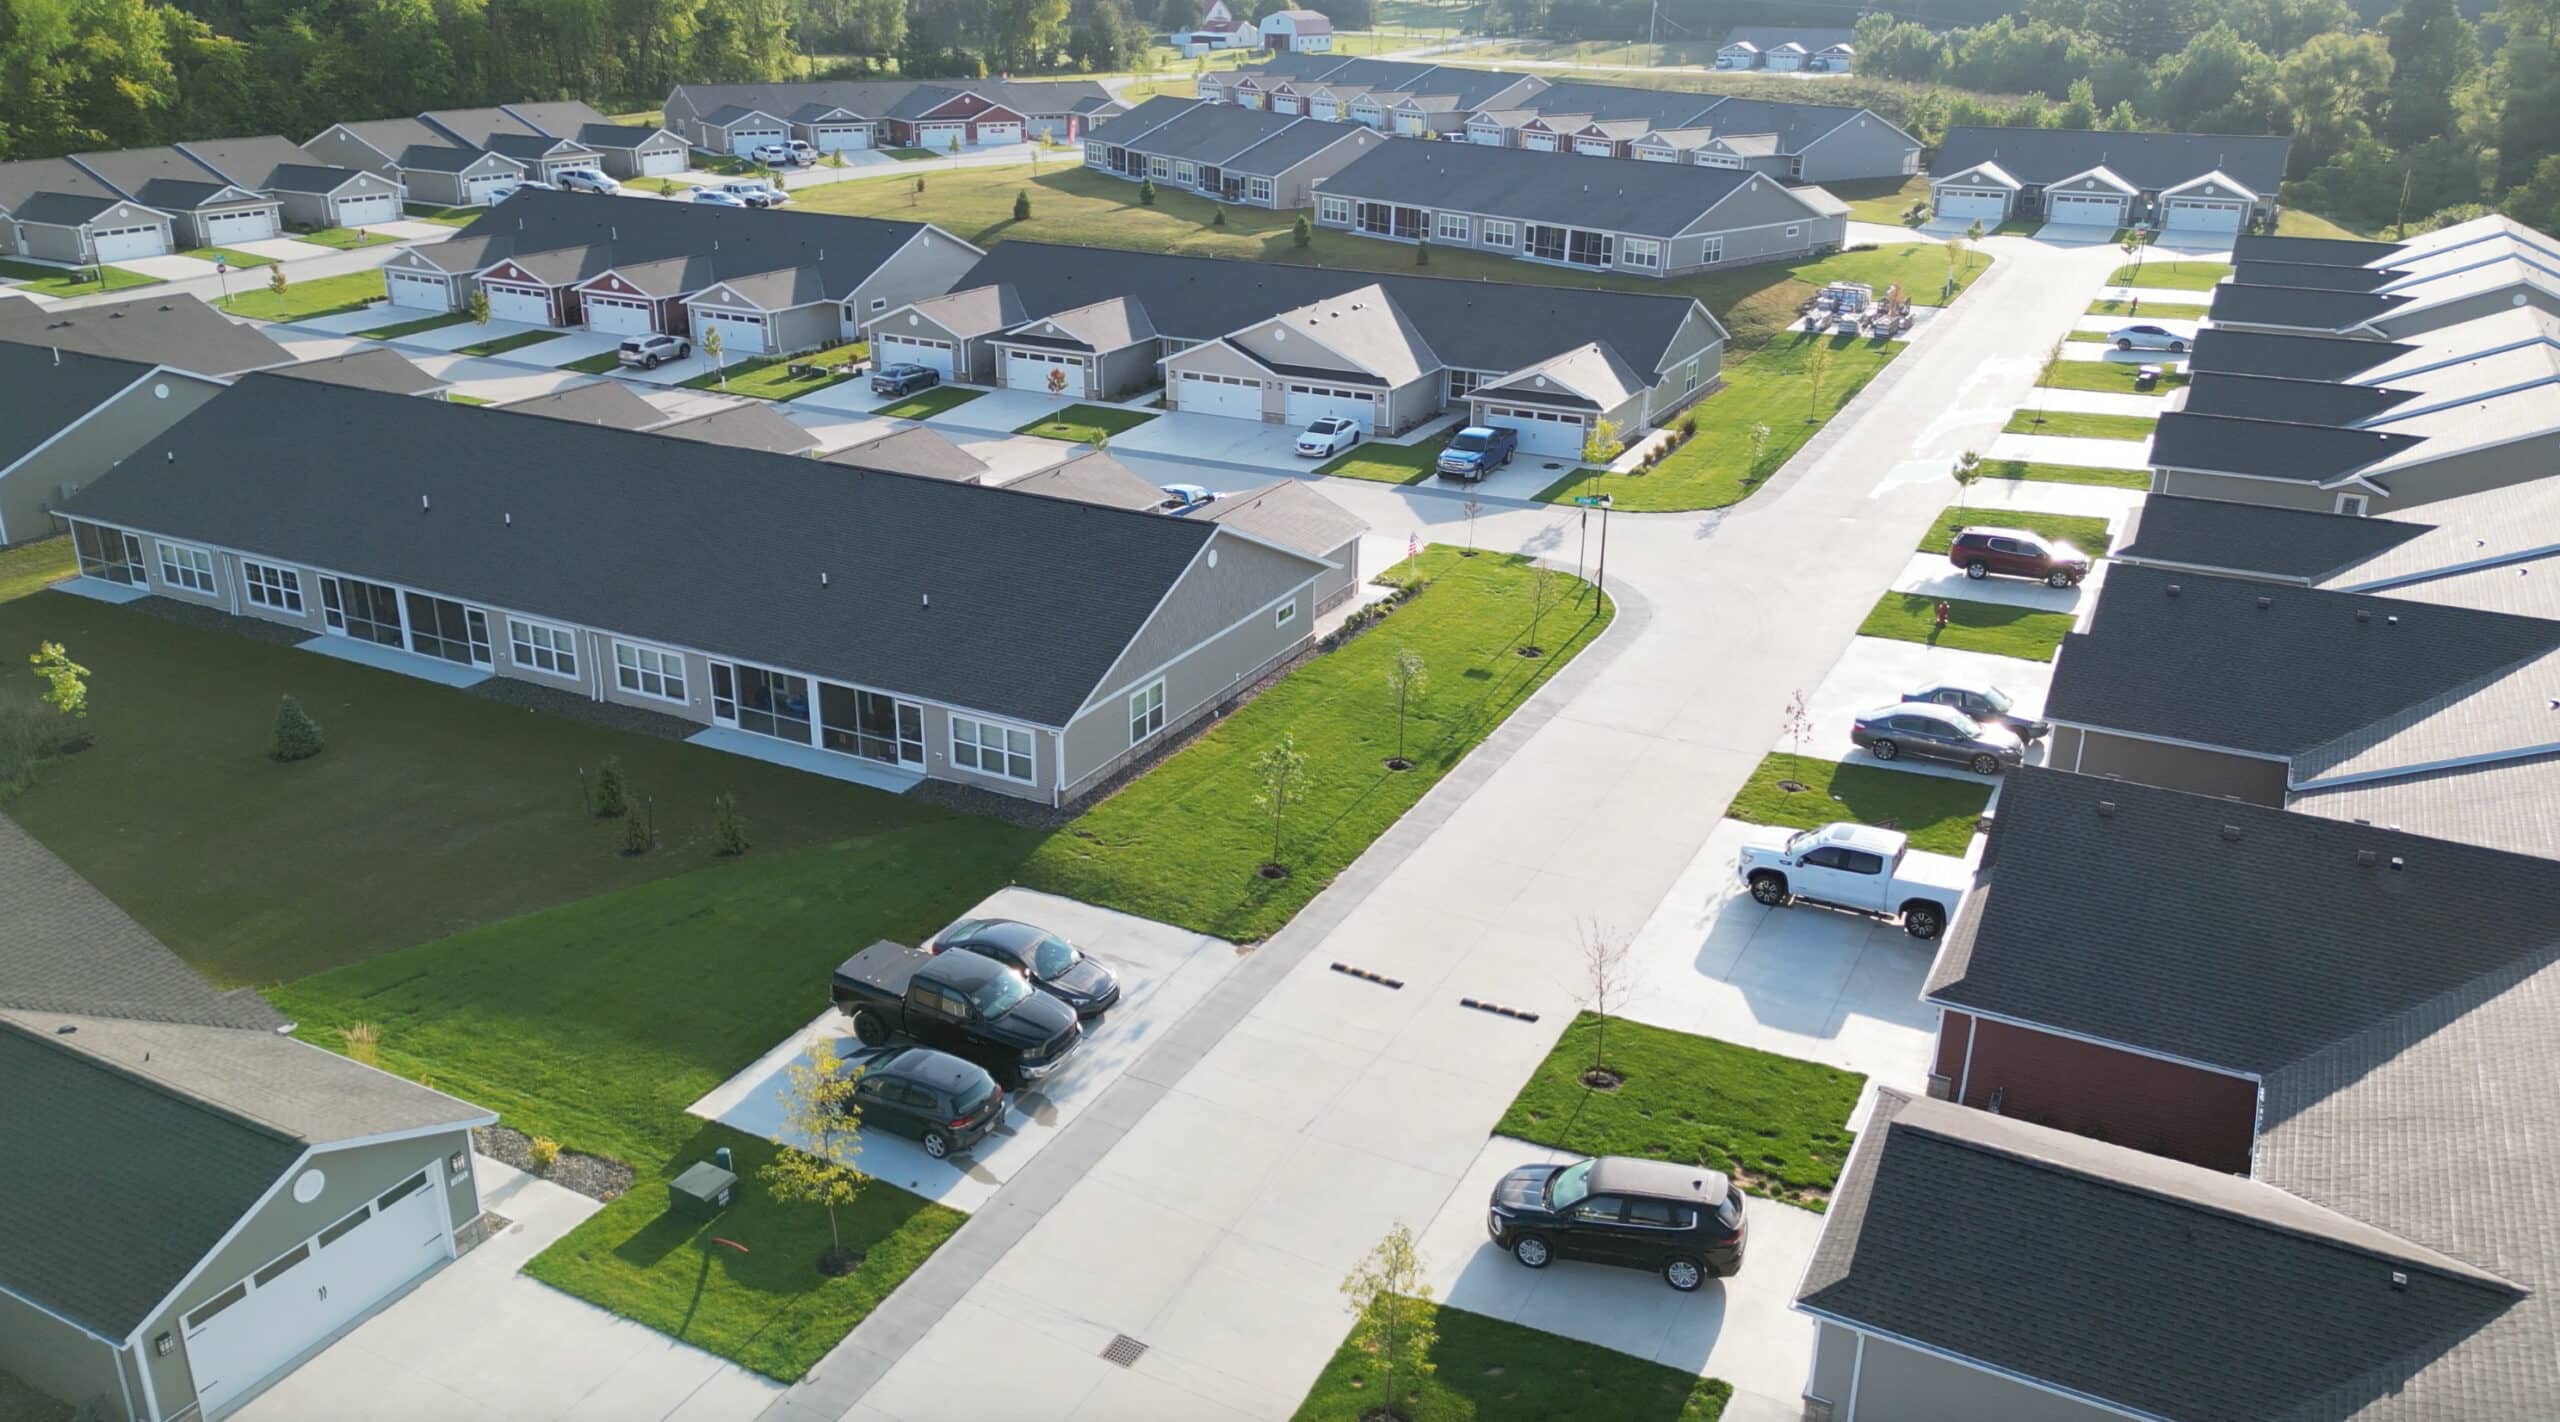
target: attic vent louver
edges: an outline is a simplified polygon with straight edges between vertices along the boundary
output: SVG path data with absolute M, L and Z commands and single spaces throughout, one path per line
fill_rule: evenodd
M 2097 804 L 2097 812 L 2100 817 L 2111 817 L 2116 813 L 2117 805 L 2113 800 L 2099 800 Z
M 2358 867 L 2369 868 L 2375 867 L 2378 862 L 2378 856 L 2373 850 L 2357 850 L 2353 860 Z
M 2221 837 L 2226 842 L 2235 843 L 2240 841 L 2244 836 L 2241 827 L 2231 824 L 2225 824 L 2221 831 Z
M 2370 623 L 2372 615 L 2370 609 L 2357 609 L 2354 615 L 2355 619 L 2358 623 Z
M 2395 1270 L 2390 1273 L 2391 1287 L 2396 1291 L 2405 1291 L 2409 1283 L 2409 1277 L 2407 1273 Z

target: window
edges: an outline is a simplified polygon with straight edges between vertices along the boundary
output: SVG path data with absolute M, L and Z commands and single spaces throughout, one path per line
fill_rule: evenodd
M 1696 390 L 1701 382 L 1702 374 L 1702 358 L 1694 357 L 1683 364 L 1683 394 Z
M 1706 264 L 1715 264 L 1723 261 L 1724 249 L 1724 241 L 1721 235 L 1712 235 L 1705 238 L 1702 247 L 1702 262 Z
M 296 571 L 244 560 L 241 567 L 247 598 L 250 604 L 298 614 L 306 610 Z
M 1159 680 L 1130 697 L 1131 743 L 1135 745 L 1163 729 L 1166 723 L 1165 708 L 1165 683 Z
M 1443 241 L 1467 242 L 1471 235 L 1471 222 L 1465 215 L 1441 213 L 1435 217 L 1434 235 Z
M 1651 270 L 1660 268 L 1661 262 L 1661 244 L 1654 240 L 1627 238 L 1619 244 L 1620 259 L 1627 267 Z
M 1149 175 L 1155 178 L 1169 178 L 1171 169 L 1168 160 L 1161 156 L 1149 156 L 1147 159 Z
M 1195 185 L 1197 181 L 1197 170 L 1194 164 L 1188 161 L 1176 161 L 1173 166 L 1173 180 L 1186 185 Z
M 148 582 L 140 542 L 133 534 L 80 522 L 74 525 L 76 554 L 81 571 L 116 583 L 139 586 Z
M 211 554 L 206 549 L 163 541 L 159 545 L 163 579 L 170 585 L 209 595 L 217 591 Z
M 374 1201 L 377 1211 L 386 1210 L 392 1205 L 426 1187 L 428 1180 L 426 1172 L 421 1171 L 385 1192 Z
M 1610 234 L 1573 230 L 1566 245 L 1565 260 L 1578 265 L 1605 267 L 1611 265 L 1615 240 Z
M 321 587 L 324 617 L 330 628 L 355 638 L 394 648 L 405 645 L 399 595 L 391 588 L 354 579 L 323 577 Z
M 1107 146 L 1101 143 L 1089 141 L 1083 146 L 1087 162 L 1100 166 L 1107 166 Z
M 1802 229 L 1800 225 L 1788 225 L 1783 232 L 1786 239 L 1794 239 L 1800 237 Z
M 1276 202 L 1276 189 L 1274 180 L 1266 177 L 1253 177 L 1248 179 L 1248 195 L 1255 203 L 1270 204 Z
M 994 776 L 1030 783 L 1035 779 L 1031 734 L 1028 730 L 956 715 L 950 718 L 953 764 Z
M 360 1204 L 354 1212 L 320 1232 L 316 1240 L 321 1248 L 326 1249 L 364 1223 L 370 1217 L 370 1206 Z
M 824 683 L 819 684 L 820 743 L 826 749 L 891 764 L 923 765 L 925 757 L 922 708 L 880 693 Z M 715 700 L 722 669 L 715 667 Z
M 736 697 L 735 720 L 741 730 L 801 744 L 811 743 L 811 708 L 806 678 L 750 666 L 734 667 Z
M 2337 514 L 2361 517 L 2367 514 L 2369 503 L 2368 496 L 2359 494 L 2340 494 L 2336 500 L 2334 510 Z
M 1518 232 L 1517 223 L 1505 220 L 1486 219 L 1482 225 L 1482 242 L 1484 246 L 1510 248 L 1516 246 Z
M 1449 373 L 1449 396 L 1453 401 L 1464 397 L 1483 383 L 1485 378 L 1481 372 L 1469 370 L 1451 369 Z
M 1801 156 L 1791 156 L 1789 160 L 1789 173 L 1791 177 L 1801 178 L 1803 174 L 1803 161 Z
M 883 297 L 874 297 L 869 300 L 867 308 L 869 312 L 876 313 L 883 311 L 887 306 L 887 299 Z
M 1274 610 L 1274 627 L 1284 627 L 1294 622 L 1298 611 L 1296 603 L 1292 601 L 1281 605 Z
M 1535 258 L 1560 262 L 1565 256 L 1566 229 L 1532 223 L 1528 230 L 1527 254 Z
M 622 689 L 680 704 L 687 703 L 683 657 L 678 653 L 617 641 L 614 645 L 617 680 Z
M 574 678 L 578 675 L 575 634 L 570 629 L 509 618 L 508 623 L 512 659 L 516 665 L 540 670 L 564 677 Z
M 311 1251 L 309 1245 L 297 1245 L 296 1247 L 255 1272 L 252 1277 L 257 1287 L 263 1288 L 310 1257 Z
M 406 595 L 411 651 L 466 666 L 491 664 L 492 658 L 486 613 L 451 600 L 413 592 Z
M 1352 219 L 1351 202 L 1348 198 L 1331 196 L 1319 196 L 1317 203 L 1317 215 L 1320 222 L 1348 224 Z

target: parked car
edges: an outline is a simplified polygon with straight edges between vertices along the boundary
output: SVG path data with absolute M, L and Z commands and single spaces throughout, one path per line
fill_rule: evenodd
M 1312 422 L 1300 436 L 1296 444 L 1296 454 L 1308 457 L 1328 457 L 1356 445 L 1362 437 L 1361 428 L 1355 421 L 1341 417 L 1321 417 Z
M 753 208 L 767 208 L 781 204 L 788 200 L 782 191 L 760 180 L 732 180 L 716 185 L 719 190 L 729 193 L 744 205 Z
M 1808 830 L 1756 829 L 1744 842 L 1736 869 L 1757 903 L 1774 908 L 1799 900 L 1901 921 L 1909 936 L 1926 941 L 1940 936 L 1967 886 L 1961 864 L 1907 858 L 1908 838 L 1904 833 L 1841 821 Z
M 1162 485 L 1166 497 L 1157 507 L 1158 512 L 1176 516 L 1182 516 L 1206 507 L 1216 500 L 1217 494 L 1203 486 L 1192 484 Z
M 503 203 L 525 187 L 542 185 L 535 182 L 511 180 L 487 188 L 485 196 L 487 203 L 492 206 Z
M 1905 702 L 1924 702 L 1951 707 L 1984 724 L 2003 726 L 2031 745 L 2047 736 L 2051 728 L 2048 722 L 2018 714 L 2013 696 L 1988 683 L 1957 680 L 1941 680 L 1912 691 L 1903 698 Z
M 1963 764 L 1976 773 L 1989 776 L 2023 763 L 2025 744 L 2022 738 L 2004 727 L 1985 725 L 1950 707 L 1928 703 L 1905 703 L 1860 714 L 1853 723 L 1850 739 L 1880 760 L 1894 760 L 1904 755 Z
M 693 189 L 691 201 L 700 204 L 742 208 L 750 206 L 745 200 L 720 188 L 701 186 Z
M 1487 1222 L 1489 1236 L 1523 1265 L 1538 1270 L 1557 1260 L 1578 1260 L 1657 1272 L 1675 1291 L 1696 1291 L 1708 1276 L 1730 1277 L 1740 1271 L 1748 1238 L 1743 1195 L 1725 1174 L 1699 1167 L 1627 1157 L 1601 1157 L 1568 1163 L 1522 1166 L 1503 1175 L 1493 1190 Z
M 1950 562 L 1975 581 L 1994 574 L 2038 579 L 2056 588 L 2074 587 L 2088 575 L 2092 559 L 2071 544 L 2025 530 L 1999 527 L 1969 527 L 1961 529 L 1951 543 Z
M 937 1160 L 973 1149 L 1003 1118 L 1004 1090 L 984 1068 L 962 1058 L 924 1046 L 895 1047 L 864 1060 L 852 1095 L 864 1130 L 885 1130 L 919 1139 L 926 1154 Z
M 617 349 L 616 355 L 619 365 L 654 369 L 666 361 L 683 359 L 691 355 L 692 348 L 690 340 L 664 333 L 627 338 Z
M 618 181 L 597 169 L 568 169 L 556 174 L 556 184 L 562 191 L 607 194 L 619 193 L 621 185 Z
M 1472 481 L 1484 478 L 1491 472 L 1508 464 L 1517 453 L 1517 432 L 1506 426 L 1470 426 L 1460 430 L 1442 450 L 1436 461 L 1435 469 L 1438 476 Z
M 883 940 L 842 962 L 832 976 L 832 999 L 865 1046 L 884 1046 L 901 1039 L 960 1055 L 1015 1087 L 1049 1076 L 1083 1040 L 1076 1013 L 1059 1000 L 1034 991 L 1023 977 L 989 958 L 966 953 L 937 955 Z
M 778 167 L 803 165 L 814 160 L 814 150 L 804 143 L 766 144 L 755 149 L 751 156 L 755 161 Z M 805 158 L 800 156 L 803 150 L 810 155 Z
M 963 918 L 936 936 L 929 948 L 933 953 L 968 952 L 993 959 L 1021 974 L 1035 986 L 1071 1006 L 1082 1020 L 1097 1019 L 1120 999 L 1121 988 L 1110 969 L 1063 938 L 1044 929 L 1014 920 Z
M 930 367 L 914 363 L 895 363 L 876 370 L 871 377 L 870 388 L 875 395 L 902 396 L 937 385 L 941 380 L 940 373 Z
M 2142 349 L 2185 352 L 2190 340 L 2153 323 L 2122 326 L 2111 333 L 2110 339 L 2118 350 L 2127 351 Z

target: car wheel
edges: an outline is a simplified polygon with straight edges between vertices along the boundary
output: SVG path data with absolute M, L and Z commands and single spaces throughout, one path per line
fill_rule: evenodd
M 2064 570 L 2055 570 L 2048 573 L 2045 580 L 2049 586 L 2059 589 L 2068 587 L 2072 585 L 2073 579 L 2070 573 Z
M 1512 1251 L 1516 1260 L 1525 1266 L 1534 1269 L 1542 1269 L 1552 1262 L 1552 1253 L 1549 1244 L 1541 1235 L 1527 1234 L 1519 1237 L 1513 1244 Z
M 1749 881 L 1750 892 L 1756 902 L 1767 907 L 1782 907 L 1789 898 L 1785 879 L 1777 873 L 1764 871 L 1753 875 Z
M 2171 353 L 2184 353 L 2187 348 L 2186 342 L 2179 340 L 2172 340 L 2167 347 Z
M 1887 739 L 1873 741 L 1870 748 L 1875 757 L 1880 760 L 1890 761 L 1898 758 L 1899 750 L 1897 742 Z
M 1988 570 L 1987 565 L 1980 561 L 1969 562 L 1965 567 L 1965 576 L 1971 580 L 1982 580 L 1988 576 Z
M 1663 1267 L 1662 1274 L 1665 1282 L 1676 1291 L 1693 1292 L 1700 1288 L 1705 1278 L 1705 1269 L 1695 1260 L 1683 1257 L 1670 1260 Z
M 1975 755 L 1971 761 L 1971 769 L 1979 775 L 1990 776 L 1998 774 L 2001 767 L 1998 758 L 1987 753 Z
M 952 1148 L 949 1138 L 939 1128 L 929 1128 L 922 1137 L 922 1145 L 926 1154 L 933 1159 L 940 1160 L 948 1156 Z
M 866 1008 L 855 1011 L 851 1023 L 857 1038 L 866 1046 L 883 1046 L 889 1039 L 891 1034 L 888 1022 L 876 1011 Z
M 643 364 L 644 369 L 653 370 L 657 369 L 661 362 L 659 357 L 653 353 L 644 357 Z
M 2134 348 L 2134 343 L 2129 339 L 2120 339 L 2116 343 L 2117 347 L 2120 351 L 2131 352 Z
M 1945 927 L 1944 913 L 1937 905 L 1926 903 L 1917 903 L 1906 907 L 1903 917 L 1905 931 L 1915 939 L 1923 941 L 1935 940 Z
M 679 344 L 677 355 L 679 359 L 689 358 L 693 352 L 689 342 Z

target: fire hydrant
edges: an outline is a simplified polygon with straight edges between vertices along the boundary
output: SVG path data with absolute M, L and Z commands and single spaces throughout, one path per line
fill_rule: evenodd
M 1938 629 L 1944 629 L 1948 624 L 1951 614 L 1951 604 L 1945 600 L 1941 600 L 1935 606 L 1935 624 Z

